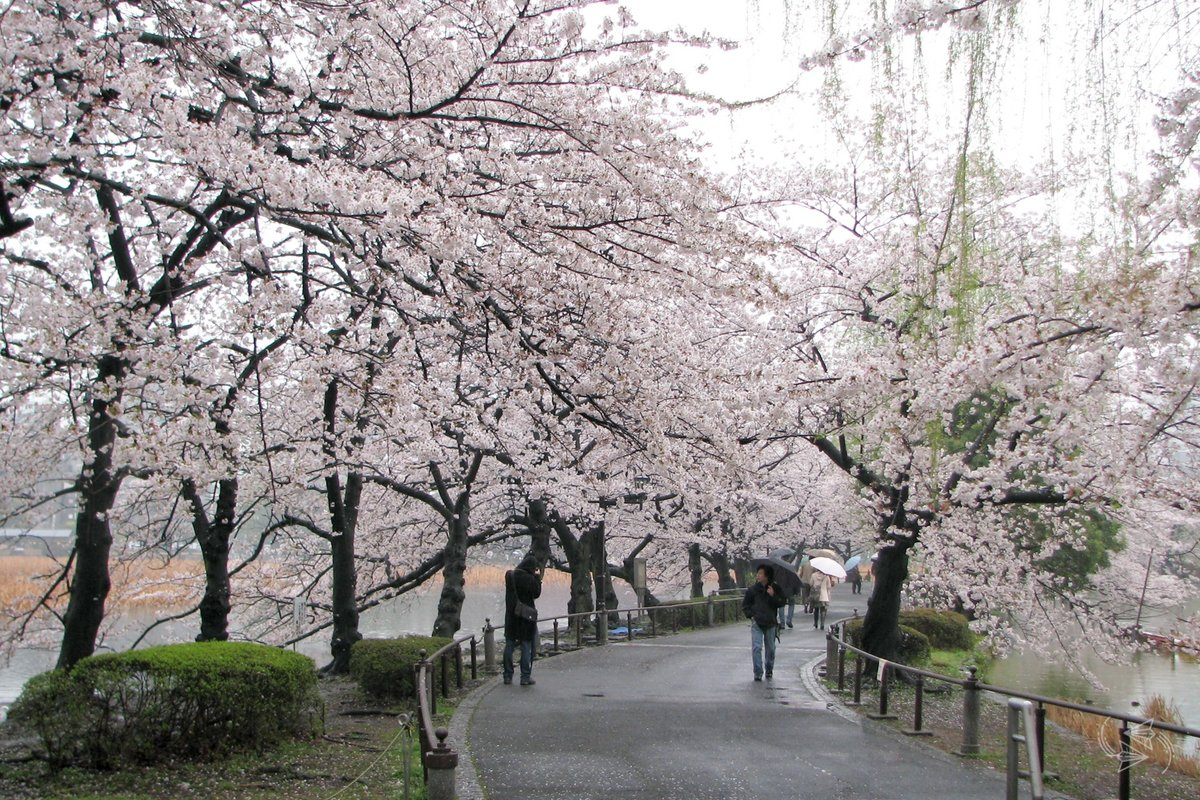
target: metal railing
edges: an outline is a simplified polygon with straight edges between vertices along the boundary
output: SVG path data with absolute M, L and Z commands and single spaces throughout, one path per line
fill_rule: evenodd
M 413 668 L 415 693 L 418 701 L 418 728 L 424 780 L 430 800 L 452 800 L 455 795 L 455 771 L 458 760 L 457 753 L 447 745 L 448 730 L 442 727 L 434 728 L 433 719 L 437 712 L 437 689 L 440 685 L 442 698 L 448 698 L 450 689 L 450 668 L 453 663 L 456 688 L 461 689 L 464 684 L 463 644 L 469 642 L 471 679 L 477 679 L 478 672 L 476 634 L 469 634 L 455 639 L 430 655 L 421 649 L 420 658 Z
M 704 598 L 610 611 L 602 604 L 595 610 L 554 616 L 539 620 L 539 637 L 547 632 L 542 627 L 542 623 L 551 623 L 550 632 L 552 653 L 561 652 L 564 630 L 572 638 L 576 649 L 583 647 L 586 641 L 606 645 L 610 635 L 610 618 L 615 616 L 619 622 L 624 617 L 624 640 L 632 641 L 638 636 L 654 637 L 667 632 L 676 633 L 685 628 L 693 630 L 740 620 L 741 597 L 723 597 L 714 592 Z M 587 630 L 591 631 L 590 637 L 584 637 Z M 635 627 L 635 623 L 646 627 Z
M 1011 697 L 1008 702 L 1007 734 L 1006 743 L 1006 800 L 1018 800 L 1019 786 L 1019 747 L 1022 743 L 1026 745 L 1028 764 L 1033 765 L 1041 763 L 1040 746 L 1037 737 L 1029 734 L 1035 728 L 1033 706 L 1030 701 Z M 1042 769 L 1035 769 L 1031 767 L 1029 773 L 1032 800 L 1043 800 L 1044 796 Z
M 962 736 L 959 755 L 979 754 L 980 698 L 986 692 L 1029 702 L 1032 719 L 1027 723 L 1026 736 L 1029 741 L 1031 783 L 1035 774 L 1039 786 L 1045 771 L 1045 728 L 1046 706 L 1053 706 L 1103 717 L 1120 722 L 1118 764 L 1118 800 L 1131 800 L 1131 770 L 1136 761 L 1132 744 L 1131 725 L 1143 731 L 1172 733 L 1200 739 L 1200 729 L 1171 723 L 1109 709 L 1105 709 L 981 682 L 976 676 L 976 666 L 966 667 L 968 677 L 961 679 L 878 658 L 844 641 L 845 624 L 856 616 L 832 622 L 826 635 L 827 645 L 825 665 L 825 677 L 831 681 L 836 664 L 837 693 L 852 692 L 853 700 L 846 705 L 861 706 L 862 677 L 867 663 L 874 663 L 879 684 L 879 712 L 867 714 L 872 719 L 897 719 L 896 715 L 889 713 L 889 681 L 893 673 L 906 675 L 912 678 L 914 689 L 913 727 L 902 732 L 911 735 L 929 735 L 922 727 L 923 697 L 926 679 L 957 686 L 963 689 Z M 854 654 L 852 690 L 846 687 L 846 653 Z M 1028 737 L 1028 726 L 1033 727 L 1033 737 Z

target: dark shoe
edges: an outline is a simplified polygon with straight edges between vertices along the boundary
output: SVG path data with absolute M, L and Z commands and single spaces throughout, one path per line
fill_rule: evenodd
M 793 628 L 793 624 L 789 622 L 788 624 L 787 622 L 787 628 L 791 629 Z
M 755 675 L 753 679 L 756 682 L 760 682 L 762 681 L 762 677 L 758 675 Z
M 503 679 L 503 684 L 506 685 L 511 685 L 512 683 L 512 678 L 507 677 Z
M 766 680 L 767 679 L 772 679 L 773 675 L 773 673 L 769 671 L 765 673 Z
M 527 679 L 521 679 L 520 685 L 525 686 L 530 686 L 535 684 L 535 680 L 531 678 Z

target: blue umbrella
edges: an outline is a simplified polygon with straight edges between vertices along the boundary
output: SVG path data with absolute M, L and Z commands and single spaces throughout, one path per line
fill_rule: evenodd
M 862 557 L 859 555 L 855 555 L 845 562 L 845 569 L 848 571 L 857 566 L 861 561 Z

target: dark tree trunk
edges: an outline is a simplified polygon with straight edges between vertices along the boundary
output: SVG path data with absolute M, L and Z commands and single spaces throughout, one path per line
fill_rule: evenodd
M 93 654 L 99 629 L 104 616 L 106 599 L 111 587 L 108 563 L 113 539 L 108 517 L 114 505 L 120 481 L 114 474 L 112 457 L 116 439 L 116 424 L 109 412 L 110 400 L 94 398 L 91 404 L 87 444 L 91 460 L 84 463 L 79 477 L 80 509 L 75 525 L 74 566 L 69 591 L 69 601 L 63 620 L 63 635 L 56 667 L 69 669 L 80 660 Z M 120 379 L 125 371 L 124 362 L 114 356 L 101 362 L 97 384 L 111 378 Z
M 688 546 L 688 567 L 690 578 L 690 597 L 695 598 L 704 596 L 703 579 L 703 567 L 700 547 L 698 543 L 694 543 Z
M 567 613 L 587 613 L 595 610 L 591 592 L 592 536 L 590 531 L 584 531 L 577 539 L 571 532 L 567 522 L 556 516 L 554 520 L 554 528 L 570 569 L 571 585 Z M 585 628 L 590 623 L 584 622 Z
M 894 660 L 899 646 L 899 617 L 903 585 L 908 575 L 908 551 L 912 543 L 901 542 L 880 548 L 878 559 L 875 563 L 875 577 L 862 628 L 862 649 L 884 660 Z
M 432 631 L 432 636 L 445 637 L 453 637 L 461 627 L 461 612 L 465 597 L 465 576 L 468 532 L 469 528 L 467 495 L 464 493 L 456 507 L 455 517 L 447 522 L 447 542 L 444 549 L 443 584 L 438 606 L 438 613 Z
M 619 624 L 619 616 L 616 612 L 618 605 L 608 569 L 606 539 L 606 527 L 604 522 L 600 522 L 588 532 L 591 537 L 592 573 L 592 581 L 594 592 L 598 605 L 602 597 L 606 613 L 606 618 L 610 624 Z
M 358 473 L 349 473 L 344 494 L 337 473 L 326 477 L 326 488 L 332 525 L 332 534 L 330 538 L 332 613 L 331 649 L 332 661 L 322 670 L 327 674 L 345 674 L 349 673 L 350 653 L 353 645 L 362 638 L 359 628 L 359 614 L 356 601 L 357 579 L 355 544 L 357 517 L 362 490 L 362 479 Z
M 533 556 L 540 566 L 544 566 L 550 559 L 551 518 L 544 500 L 531 500 L 527 505 L 528 532 L 531 540 L 528 554 Z
M 723 591 L 738 589 L 738 582 L 733 574 L 731 565 L 727 553 L 721 552 L 719 553 L 702 553 L 712 566 L 717 576 L 718 582 L 718 588 Z
M 738 588 L 746 588 L 748 585 L 747 581 L 750 574 L 750 563 L 748 559 L 740 557 L 732 559 L 732 569 L 736 582 Z
M 228 637 L 228 618 L 231 606 L 231 591 L 228 562 L 229 544 L 232 537 L 237 500 L 238 481 L 232 478 L 219 480 L 216 516 L 210 522 L 194 482 L 188 479 L 183 482 L 183 495 L 191 504 L 193 531 L 201 550 L 205 572 L 205 591 L 199 607 L 201 622 L 196 641 L 226 641 Z

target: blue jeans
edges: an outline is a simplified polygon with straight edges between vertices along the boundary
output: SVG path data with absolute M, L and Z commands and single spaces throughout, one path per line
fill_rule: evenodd
M 513 657 L 515 648 L 520 647 L 520 676 L 522 681 L 530 681 L 533 658 L 533 639 L 516 640 L 506 637 L 503 655 L 503 677 L 506 682 L 511 682 L 514 674 L 514 668 Z
M 786 625 L 790 627 L 793 623 L 794 615 L 796 604 L 796 597 L 793 595 L 788 598 L 786 606 L 780 607 L 778 613 L 778 624 L 781 626 Z
M 776 646 L 776 631 L 774 627 L 763 629 L 757 623 L 751 622 L 752 640 L 752 660 L 754 675 L 757 678 L 762 676 L 764 671 L 763 652 L 765 648 L 765 670 L 768 674 L 773 672 Z

